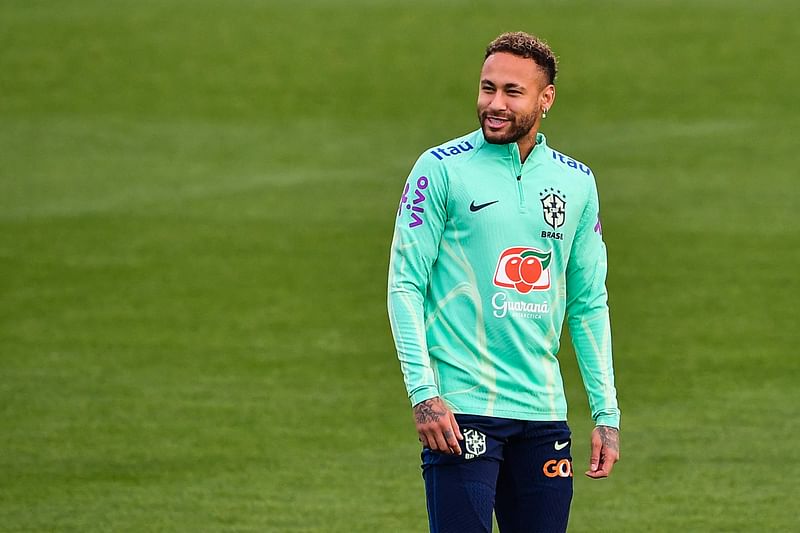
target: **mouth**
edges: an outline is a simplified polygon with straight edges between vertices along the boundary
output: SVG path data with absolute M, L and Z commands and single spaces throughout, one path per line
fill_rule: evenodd
M 510 121 L 510 119 L 498 116 L 490 115 L 486 115 L 484 118 L 484 122 L 489 128 L 494 129 L 500 129 L 507 125 Z

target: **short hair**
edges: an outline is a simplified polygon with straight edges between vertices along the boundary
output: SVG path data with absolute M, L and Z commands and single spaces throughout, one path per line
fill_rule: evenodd
M 485 59 L 496 53 L 505 52 L 521 57 L 531 59 L 547 74 L 549 84 L 554 84 L 557 72 L 557 63 L 556 58 L 548 44 L 545 41 L 525 32 L 508 32 L 500 35 L 491 42 L 486 48 Z

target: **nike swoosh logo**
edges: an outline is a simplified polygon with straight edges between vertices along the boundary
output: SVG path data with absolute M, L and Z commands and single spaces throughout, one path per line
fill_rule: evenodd
M 563 443 L 559 443 L 558 441 L 555 442 L 554 447 L 556 451 L 559 451 L 563 449 L 569 445 L 569 440 Z
M 470 211 L 475 212 L 476 212 L 495 203 L 499 202 L 499 200 L 494 200 L 496 201 L 493 201 L 482 204 L 476 205 L 473 200 L 470 205 Z

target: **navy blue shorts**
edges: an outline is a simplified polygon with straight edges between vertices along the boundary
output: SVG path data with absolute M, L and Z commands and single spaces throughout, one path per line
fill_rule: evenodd
M 430 528 L 431 533 L 492 533 L 492 510 L 502 533 L 541 532 L 553 533 L 566 531 L 573 490 L 571 447 L 571 433 L 566 422 L 535 422 L 471 415 L 455 414 L 464 438 L 461 455 L 447 455 L 424 448 L 422 454 L 422 467 L 425 484 Z

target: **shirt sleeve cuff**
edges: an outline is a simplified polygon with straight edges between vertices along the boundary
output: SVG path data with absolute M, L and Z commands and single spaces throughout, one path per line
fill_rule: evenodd
M 434 386 L 426 386 L 416 389 L 410 396 L 411 403 L 413 407 L 414 406 L 421 402 L 439 395 L 438 389 Z
M 599 415 L 595 420 L 595 426 L 608 426 L 614 428 L 619 429 L 620 423 L 620 417 L 617 413 L 617 415 Z

